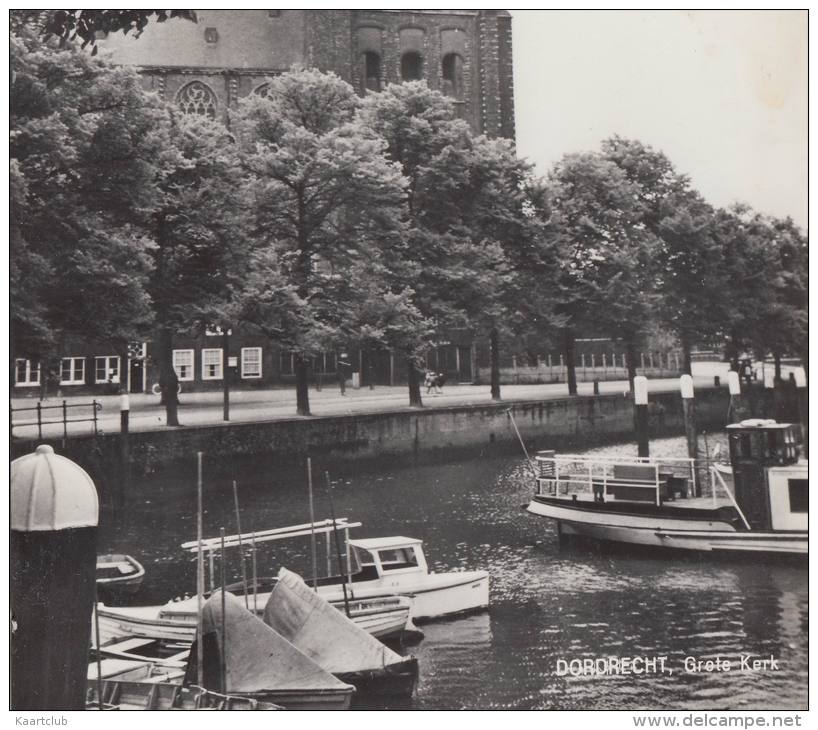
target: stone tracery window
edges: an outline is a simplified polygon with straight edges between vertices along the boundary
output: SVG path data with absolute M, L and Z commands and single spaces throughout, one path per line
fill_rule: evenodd
M 198 114 L 207 116 L 212 119 L 216 117 L 216 110 L 218 102 L 215 94 L 211 88 L 202 82 L 198 81 L 193 81 L 182 88 L 177 95 L 177 103 L 183 112 L 187 114 Z

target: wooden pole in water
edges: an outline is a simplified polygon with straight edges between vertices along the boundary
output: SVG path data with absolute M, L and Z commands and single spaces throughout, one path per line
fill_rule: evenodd
M 221 688 L 221 692 L 227 692 L 226 679 L 226 648 L 227 644 L 226 629 L 226 611 L 225 578 L 226 574 L 225 565 L 225 548 L 224 544 L 225 532 L 224 526 L 220 528 L 221 552 L 221 611 L 222 633 L 222 642 L 220 654 Z
M 347 575 L 344 569 L 341 556 L 341 551 L 335 516 L 334 503 L 332 495 L 332 488 L 329 474 L 327 470 L 325 476 L 333 526 L 333 531 L 336 547 L 337 556 L 342 579 L 342 586 L 344 601 L 346 616 L 350 617 L 350 610 L 346 584 L 347 579 Z
M 680 386 L 683 408 L 683 413 L 688 455 L 690 459 L 697 459 L 698 455 L 698 436 L 694 403 L 694 389 L 692 377 L 688 374 L 685 374 L 680 377 Z M 694 496 L 701 496 L 702 484 L 702 473 L 697 470 Z
M 258 614 L 257 607 L 257 590 L 258 586 L 257 571 L 256 544 L 255 539 L 255 533 L 253 532 L 251 537 L 252 553 L 252 577 L 253 591 L 254 613 Z
M 643 376 L 636 376 L 634 379 L 634 396 L 635 422 L 638 451 L 639 458 L 649 458 L 649 434 L 647 379 Z
M 234 503 L 236 518 L 237 532 L 238 536 L 243 586 L 245 603 L 245 607 L 249 610 L 249 590 L 247 581 L 245 561 L 242 542 L 240 516 L 236 479 L 232 483 L 233 489 Z
M 197 539 L 198 543 L 197 558 L 197 679 L 199 687 L 204 687 L 203 678 L 203 634 L 202 611 L 204 584 L 204 569 L 202 535 L 203 529 L 202 522 L 203 516 L 202 496 L 203 492 L 202 481 L 202 452 L 197 452 Z
M 313 581 L 313 588 L 317 593 L 317 555 L 316 548 L 315 523 L 312 477 L 311 464 L 311 457 L 307 457 L 308 494 L 309 500 L 310 526 L 311 548 L 312 569 Z
M 802 433 L 803 451 L 804 456 L 808 459 L 808 390 L 807 386 L 806 373 L 803 367 L 795 368 L 794 374 L 797 396 L 797 403 Z
M 103 712 L 103 696 L 101 670 L 100 634 L 98 612 L 99 599 L 98 594 L 98 588 L 95 582 L 94 612 L 93 610 L 94 618 L 96 645 L 97 686 L 98 704 L 98 709 Z

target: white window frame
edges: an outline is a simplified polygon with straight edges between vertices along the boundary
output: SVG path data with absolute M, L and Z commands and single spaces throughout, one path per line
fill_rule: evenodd
M 195 353 L 193 349 L 176 349 L 172 351 L 172 365 L 179 381 L 188 382 L 194 380 L 195 366 Z M 177 355 L 184 355 L 189 355 L 190 361 L 188 366 L 187 363 L 182 364 L 188 367 L 189 373 L 189 374 L 183 377 L 179 371 L 177 361 Z
M 224 368 L 223 357 L 223 352 L 222 348 L 203 348 L 201 351 L 202 373 L 202 380 L 221 380 L 223 377 Z M 217 352 L 219 357 L 218 364 L 218 373 L 215 375 L 208 375 L 207 368 L 216 363 L 208 363 L 207 358 L 210 353 L 216 353 Z
M 15 380 L 15 386 L 20 387 L 36 387 L 40 385 L 41 371 L 41 363 L 38 361 L 33 361 L 23 358 L 16 358 L 14 366 Z M 25 363 L 25 380 L 18 380 L 18 368 L 20 363 Z M 36 380 L 32 379 L 32 373 L 36 374 Z
M 75 357 L 62 357 L 60 365 L 60 385 L 85 385 L 85 371 L 86 357 Z M 71 379 L 65 381 L 62 377 L 64 369 L 63 364 L 67 361 L 71 361 L 70 369 Z M 81 373 L 79 378 L 76 377 L 76 362 L 79 361 L 80 365 L 79 371 Z
M 94 356 L 94 366 L 95 384 L 112 383 L 119 384 L 121 380 L 121 375 L 120 360 L 119 356 Z M 99 366 L 98 364 L 100 360 L 104 361 L 104 375 L 102 379 L 99 378 Z M 116 377 L 114 380 L 111 374 L 112 369 L 111 364 L 112 361 L 116 361 Z
M 241 375 L 242 379 L 258 379 L 262 377 L 263 368 L 262 353 L 262 347 L 243 347 L 241 350 Z M 258 371 L 254 374 L 248 374 L 246 371 L 246 353 L 251 351 L 258 352 Z

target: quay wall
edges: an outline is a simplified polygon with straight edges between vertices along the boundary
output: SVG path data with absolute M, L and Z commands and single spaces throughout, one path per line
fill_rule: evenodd
M 533 401 L 510 401 L 473 405 L 436 407 L 247 423 L 220 424 L 209 426 L 130 433 L 125 445 L 120 434 L 70 438 L 63 447 L 60 439 L 50 440 L 56 451 L 78 462 L 94 476 L 104 476 L 107 482 L 135 478 L 176 466 L 190 466 L 198 450 L 204 452 L 209 463 L 249 457 L 263 457 L 283 468 L 301 463 L 308 454 L 335 461 L 388 458 L 430 461 L 483 452 L 497 453 L 520 448 L 510 416 L 510 412 L 529 451 L 545 448 L 576 449 L 634 438 L 632 401 L 624 394 Z M 683 413 L 678 393 L 652 393 L 649 408 L 651 438 L 683 434 Z M 696 407 L 699 430 L 718 430 L 726 425 L 730 398 L 726 388 L 697 389 Z M 773 392 L 756 389 L 743 396 L 746 408 L 745 417 L 777 415 L 778 420 L 798 421 L 793 398 L 777 397 L 775 404 L 768 402 Z M 33 451 L 35 441 L 12 441 L 12 458 Z

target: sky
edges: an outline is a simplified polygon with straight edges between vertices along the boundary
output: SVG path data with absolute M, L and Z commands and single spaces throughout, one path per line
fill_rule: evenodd
M 665 153 L 712 205 L 725 206 L 737 201 L 748 203 L 757 211 L 780 217 L 790 216 L 804 230 L 807 224 L 807 12 L 799 11 L 562 11 L 512 10 L 514 51 L 517 148 L 543 175 L 566 153 L 598 150 L 601 141 L 614 134 L 639 140 Z

